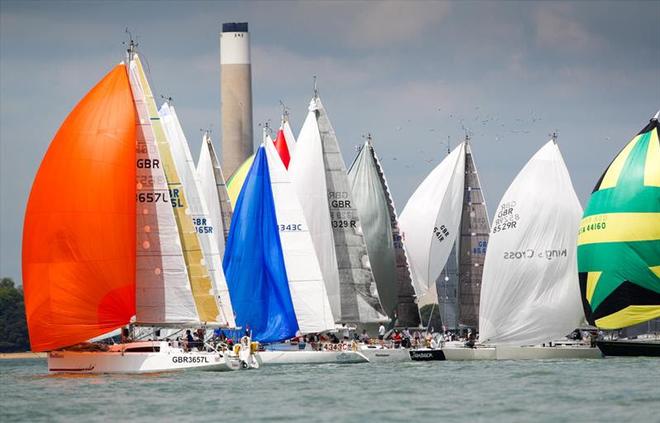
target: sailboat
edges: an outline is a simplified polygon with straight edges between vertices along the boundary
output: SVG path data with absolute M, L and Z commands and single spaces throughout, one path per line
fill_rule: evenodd
M 582 209 L 554 136 L 528 162 L 515 178 L 498 205 L 486 255 L 479 313 L 479 342 L 494 349 L 494 359 L 595 358 L 600 356 L 598 350 L 582 344 L 569 341 L 564 337 L 582 325 L 584 316 L 579 299 L 575 242 Z
M 306 219 L 320 265 L 335 322 L 344 324 L 375 325 L 388 320 L 380 301 L 377 286 L 372 271 L 359 215 L 353 198 L 344 163 L 334 131 L 316 90 L 309 106 L 309 111 L 298 138 L 295 154 L 290 162 L 288 173 L 294 185 Z
M 224 266 L 230 286 L 230 291 L 237 315 L 237 322 L 251 329 L 253 338 L 263 344 L 277 343 L 292 338 L 300 333 L 322 332 L 334 328 L 334 320 L 323 282 L 321 272 L 303 214 L 282 162 L 271 140 L 267 137 L 263 145 L 258 149 L 238 199 L 225 254 Z M 271 350 L 267 349 L 256 354 L 262 364 L 291 364 L 337 362 L 343 363 L 368 361 L 365 357 L 355 351 Z
M 399 327 L 418 327 L 420 323 L 419 310 L 415 301 L 407 257 L 403 246 L 394 203 L 380 162 L 375 152 L 370 134 L 355 159 L 348 172 L 351 189 L 359 214 L 372 270 L 377 284 L 380 301 L 389 318 Z M 379 345 L 362 345 L 361 350 L 372 361 L 391 361 L 396 360 L 409 361 L 410 357 L 406 349 L 385 348 Z
M 168 190 L 168 183 L 175 178 L 165 142 L 161 142 L 162 128 L 152 124 L 156 111 L 144 72 L 132 44 L 129 53 L 130 63 L 117 65 L 74 108 L 55 136 L 40 166 L 27 204 L 23 238 L 23 274 L 26 310 L 32 350 L 47 351 L 49 372 L 100 373 L 139 373 L 189 369 L 228 370 L 241 367 L 241 359 L 250 360 L 249 355 L 204 348 L 198 351 L 186 348 L 175 341 L 137 341 L 112 345 L 84 344 L 88 340 L 130 326 L 194 328 L 228 324 L 199 268 L 193 273 L 184 258 L 183 248 L 189 248 L 193 240 L 181 229 L 176 219 L 174 205 L 186 205 L 184 196 Z M 200 257 L 191 249 L 186 253 L 189 258 Z M 68 201 L 53 201 L 55 195 Z
M 585 313 L 590 324 L 604 330 L 622 330 L 626 332 L 650 332 L 640 336 L 622 335 L 617 339 L 611 336 L 598 340 L 597 345 L 605 356 L 660 356 L 660 340 L 657 329 L 660 318 L 660 150 L 658 113 L 621 151 L 604 172 L 594 189 L 580 225 L 577 246 L 580 289 Z M 655 337 L 649 329 L 654 322 L 656 326 Z

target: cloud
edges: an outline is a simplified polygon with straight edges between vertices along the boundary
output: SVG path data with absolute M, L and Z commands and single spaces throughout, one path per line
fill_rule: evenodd
M 567 3 L 561 3 L 559 4 L 541 4 L 536 10 L 534 14 L 534 20 L 536 32 L 536 40 L 539 46 L 555 49 L 580 51 L 588 49 L 593 49 L 601 46 L 602 42 L 596 35 L 588 31 L 586 27 L 577 19 L 575 12 L 571 4 Z

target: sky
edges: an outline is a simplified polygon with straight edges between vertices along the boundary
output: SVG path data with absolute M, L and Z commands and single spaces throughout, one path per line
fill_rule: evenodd
M 251 35 L 255 140 L 260 139 L 261 124 L 279 125 L 281 100 L 288 106 L 295 134 L 301 127 L 313 89 L 313 76 L 317 75 L 319 92 L 337 134 L 346 164 L 350 165 L 365 134 L 371 133 L 399 211 L 424 177 L 468 131 L 472 139 L 472 148 L 491 217 L 512 179 L 555 130 L 579 200 L 585 205 L 593 186 L 613 157 L 647 122 L 660 107 L 660 2 L 516 2 L 512 1 L 418 2 L 371 1 L 163 2 L 35 2 L 0 1 L 0 274 L 21 282 L 21 240 L 25 206 L 36 170 L 61 122 L 87 91 L 124 57 L 127 26 L 136 37 L 155 93 L 172 97 L 194 155 L 199 151 L 202 128 L 211 128 L 218 150 L 220 129 L 219 34 L 223 22 L 248 22 Z

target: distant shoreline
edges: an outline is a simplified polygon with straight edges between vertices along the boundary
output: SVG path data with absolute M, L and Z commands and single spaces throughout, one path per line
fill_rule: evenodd
M 0 353 L 0 360 L 21 359 L 29 359 L 46 358 L 47 354 L 43 352 L 31 352 L 27 352 L 7 353 Z

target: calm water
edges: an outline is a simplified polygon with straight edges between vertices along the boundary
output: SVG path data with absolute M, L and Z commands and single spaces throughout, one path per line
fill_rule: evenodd
M 110 420 L 153 421 L 156 417 L 168 421 L 224 421 L 240 419 L 258 419 L 270 421 L 397 421 L 401 420 L 458 421 L 605 421 L 660 422 L 660 359 L 609 358 L 604 360 L 489 362 L 453 362 L 384 364 L 291 366 L 264 368 L 259 370 L 221 373 L 188 372 L 145 376 L 47 376 L 45 360 L 0 360 L 0 421 L 106 421 Z

